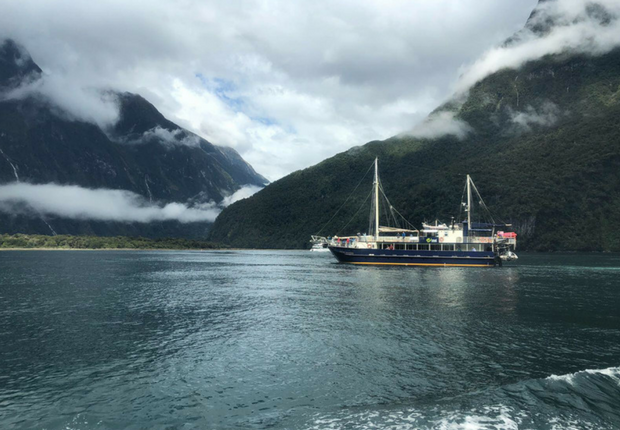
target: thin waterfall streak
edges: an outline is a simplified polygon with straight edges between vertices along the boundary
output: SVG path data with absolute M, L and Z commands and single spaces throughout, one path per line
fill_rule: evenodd
M 46 225 L 48 226 L 51 231 L 53 236 L 56 236 L 57 234 L 57 233 L 47 221 L 43 218 L 41 218 Z
M 13 169 L 14 175 L 16 179 L 16 182 L 20 182 L 19 177 L 17 172 L 17 168 L 6 155 L 0 148 L 0 154 L 2 154 L 2 155 L 11 166 Z
M 145 175 L 145 179 L 144 180 L 147 190 L 149 197 L 149 202 L 153 202 L 152 195 L 148 182 L 149 179 L 148 176 L 149 175 Z

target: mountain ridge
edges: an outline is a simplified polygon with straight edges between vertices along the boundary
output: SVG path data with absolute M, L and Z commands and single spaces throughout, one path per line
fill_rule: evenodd
M 500 219 L 513 223 L 520 238 L 520 246 L 532 250 L 620 251 L 620 234 L 614 229 L 612 219 L 620 217 L 620 128 L 616 119 L 620 113 L 620 50 L 616 48 L 600 56 L 563 52 L 526 62 L 518 68 L 502 69 L 473 84 L 462 102 L 447 102 L 433 113 L 447 112 L 471 128 L 465 137 L 446 135 L 434 139 L 400 135 L 381 142 L 376 141 L 337 155 L 318 164 L 285 177 L 250 198 L 230 206 L 220 214 L 210 233 L 210 239 L 241 247 L 306 248 L 311 234 L 341 235 L 367 231 L 367 214 L 355 214 L 367 195 L 354 196 L 340 213 L 343 222 L 327 222 L 353 189 L 375 157 L 379 157 L 384 187 L 394 206 L 416 225 L 438 218 L 448 222 L 458 211 L 465 174 L 472 175 L 488 205 Z M 347 229 L 342 229 L 344 223 L 350 220 Z
M 90 189 L 125 190 L 143 198 L 145 203 L 158 204 L 180 203 L 192 207 L 208 204 L 218 204 L 244 186 L 263 187 L 268 181 L 260 175 L 232 148 L 225 148 L 214 145 L 168 120 L 149 102 L 139 95 L 106 91 L 102 95 L 115 101 L 119 109 L 119 120 L 108 128 L 69 116 L 48 98 L 41 97 L 36 91 L 11 97 L 11 90 L 45 77 L 25 49 L 10 39 L 0 45 L 0 90 L 5 96 L 0 99 L 0 184 L 23 182 L 34 184 L 78 185 Z M 0 231 L 6 233 L 47 233 L 51 231 L 69 234 L 142 235 L 148 236 L 173 235 L 204 237 L 210 223 L 197 223 L 174 226 L 174 221 L 150 224 L 127 221 L 97 221 L 90 219 L 66 219 L 61 215 L 36 213 L 36 211 L 13 213 L 5 208 L 0 215 Z

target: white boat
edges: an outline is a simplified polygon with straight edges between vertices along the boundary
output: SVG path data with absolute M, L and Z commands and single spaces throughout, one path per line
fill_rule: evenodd
M 312 246 L 310 250 L 312 252 L 329 252 L 328 243 L 327 239 L 323 237 L 316 236 L 312 236 L 310 241 L 312 244 Z

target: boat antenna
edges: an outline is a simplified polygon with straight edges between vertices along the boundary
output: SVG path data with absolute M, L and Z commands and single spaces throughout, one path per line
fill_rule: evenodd
M 374 161 L 375 171 L 374 185 L 375 201 L 375 241 L 379 241 L 379 188 L 378 165 L 378 156 Z
M 467 219 L 468 231 L 472 230 L 471 229 L 471 179 L 469 174 L 467 174 Z

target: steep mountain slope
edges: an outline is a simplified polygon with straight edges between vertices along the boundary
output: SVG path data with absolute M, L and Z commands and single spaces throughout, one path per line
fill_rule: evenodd
M 178 202 L 191 206 L 208 202 L 217 203 L 245 185 L 263 186 L 267 181 L 253 170 L 233 149 L 218 147 L 181 128 L 167 119 L 151 104 L 139 95 L 108 93 L 107 97 L 117 101 L 120 111 L 119 120 L 111 129 L 104 129 L 93 123 L 76 120 L 46 99 L 35 95 L 0 98 L 0 184 L 19 181 L 35 184 L 77 185 L 92 189 L 127 190 L 142 196 L 148 201 L 162 204 Z M 181 225 L 171 221 L 160 223 L 107 222 L 84 219 L 65 219 L 48 215 L 44 220 L 38 213 L 13 215 L 3 212 L 0 216 L 0 232 L 50 233 L 49 223 L 55 232 L 73 234 L 124 234 L 204 236 L 207 225 Z M 0 88 L 4 94 L 20 85 L 40 78 L 41 71 L 24 50 L 12 41 L 6 41 L 0 48 Z
M 473 86 L 463 100 L 447 103 L 430 116 L 449 113 L 470 127 L 465 139 L 448 136 L 432 139 L 421 139 L 402 135 L 380 142 L 372 142 L 337 155 L 315 166 L 292 174 L 274 183 L 251 198 L 232 205 L 219 216 L 209 238 L 242 247 L 306 247 L 310 234 L 343 234 L 368 230 L 368 212 L 360 209 L 370 187 L 371 179 L 367 178 L 366 187 L 351 198 L 333 222 L 328 222 L 363 176 L 375 157 L 379 157 L 383 185 L 394 206 L 415 224 L 437 218 L 447 221 L 458 214 L 465 174 L 471 173 L 487 204 L 498 218 L 514 224 L 522 247 L 538 250 L 591 250 L 620 251 L 620 235 L 614 221 L 620 217 L 620 87 L 620 50 L 616 49 L 603 55 L 594 56 L 565 53 L 547 56 L 527 63 L 518 69 L 504 69 L 490 75 Z M 541 27 L 536 29 L 542 34 L 547 30 Z
M 28 79 L 36 79 L 41 75 L 42 71 L 32 60 L 26 51 L 12 40 L 5 40 L 0 46 L 0 89 L 7 89 L 16 87 Z

